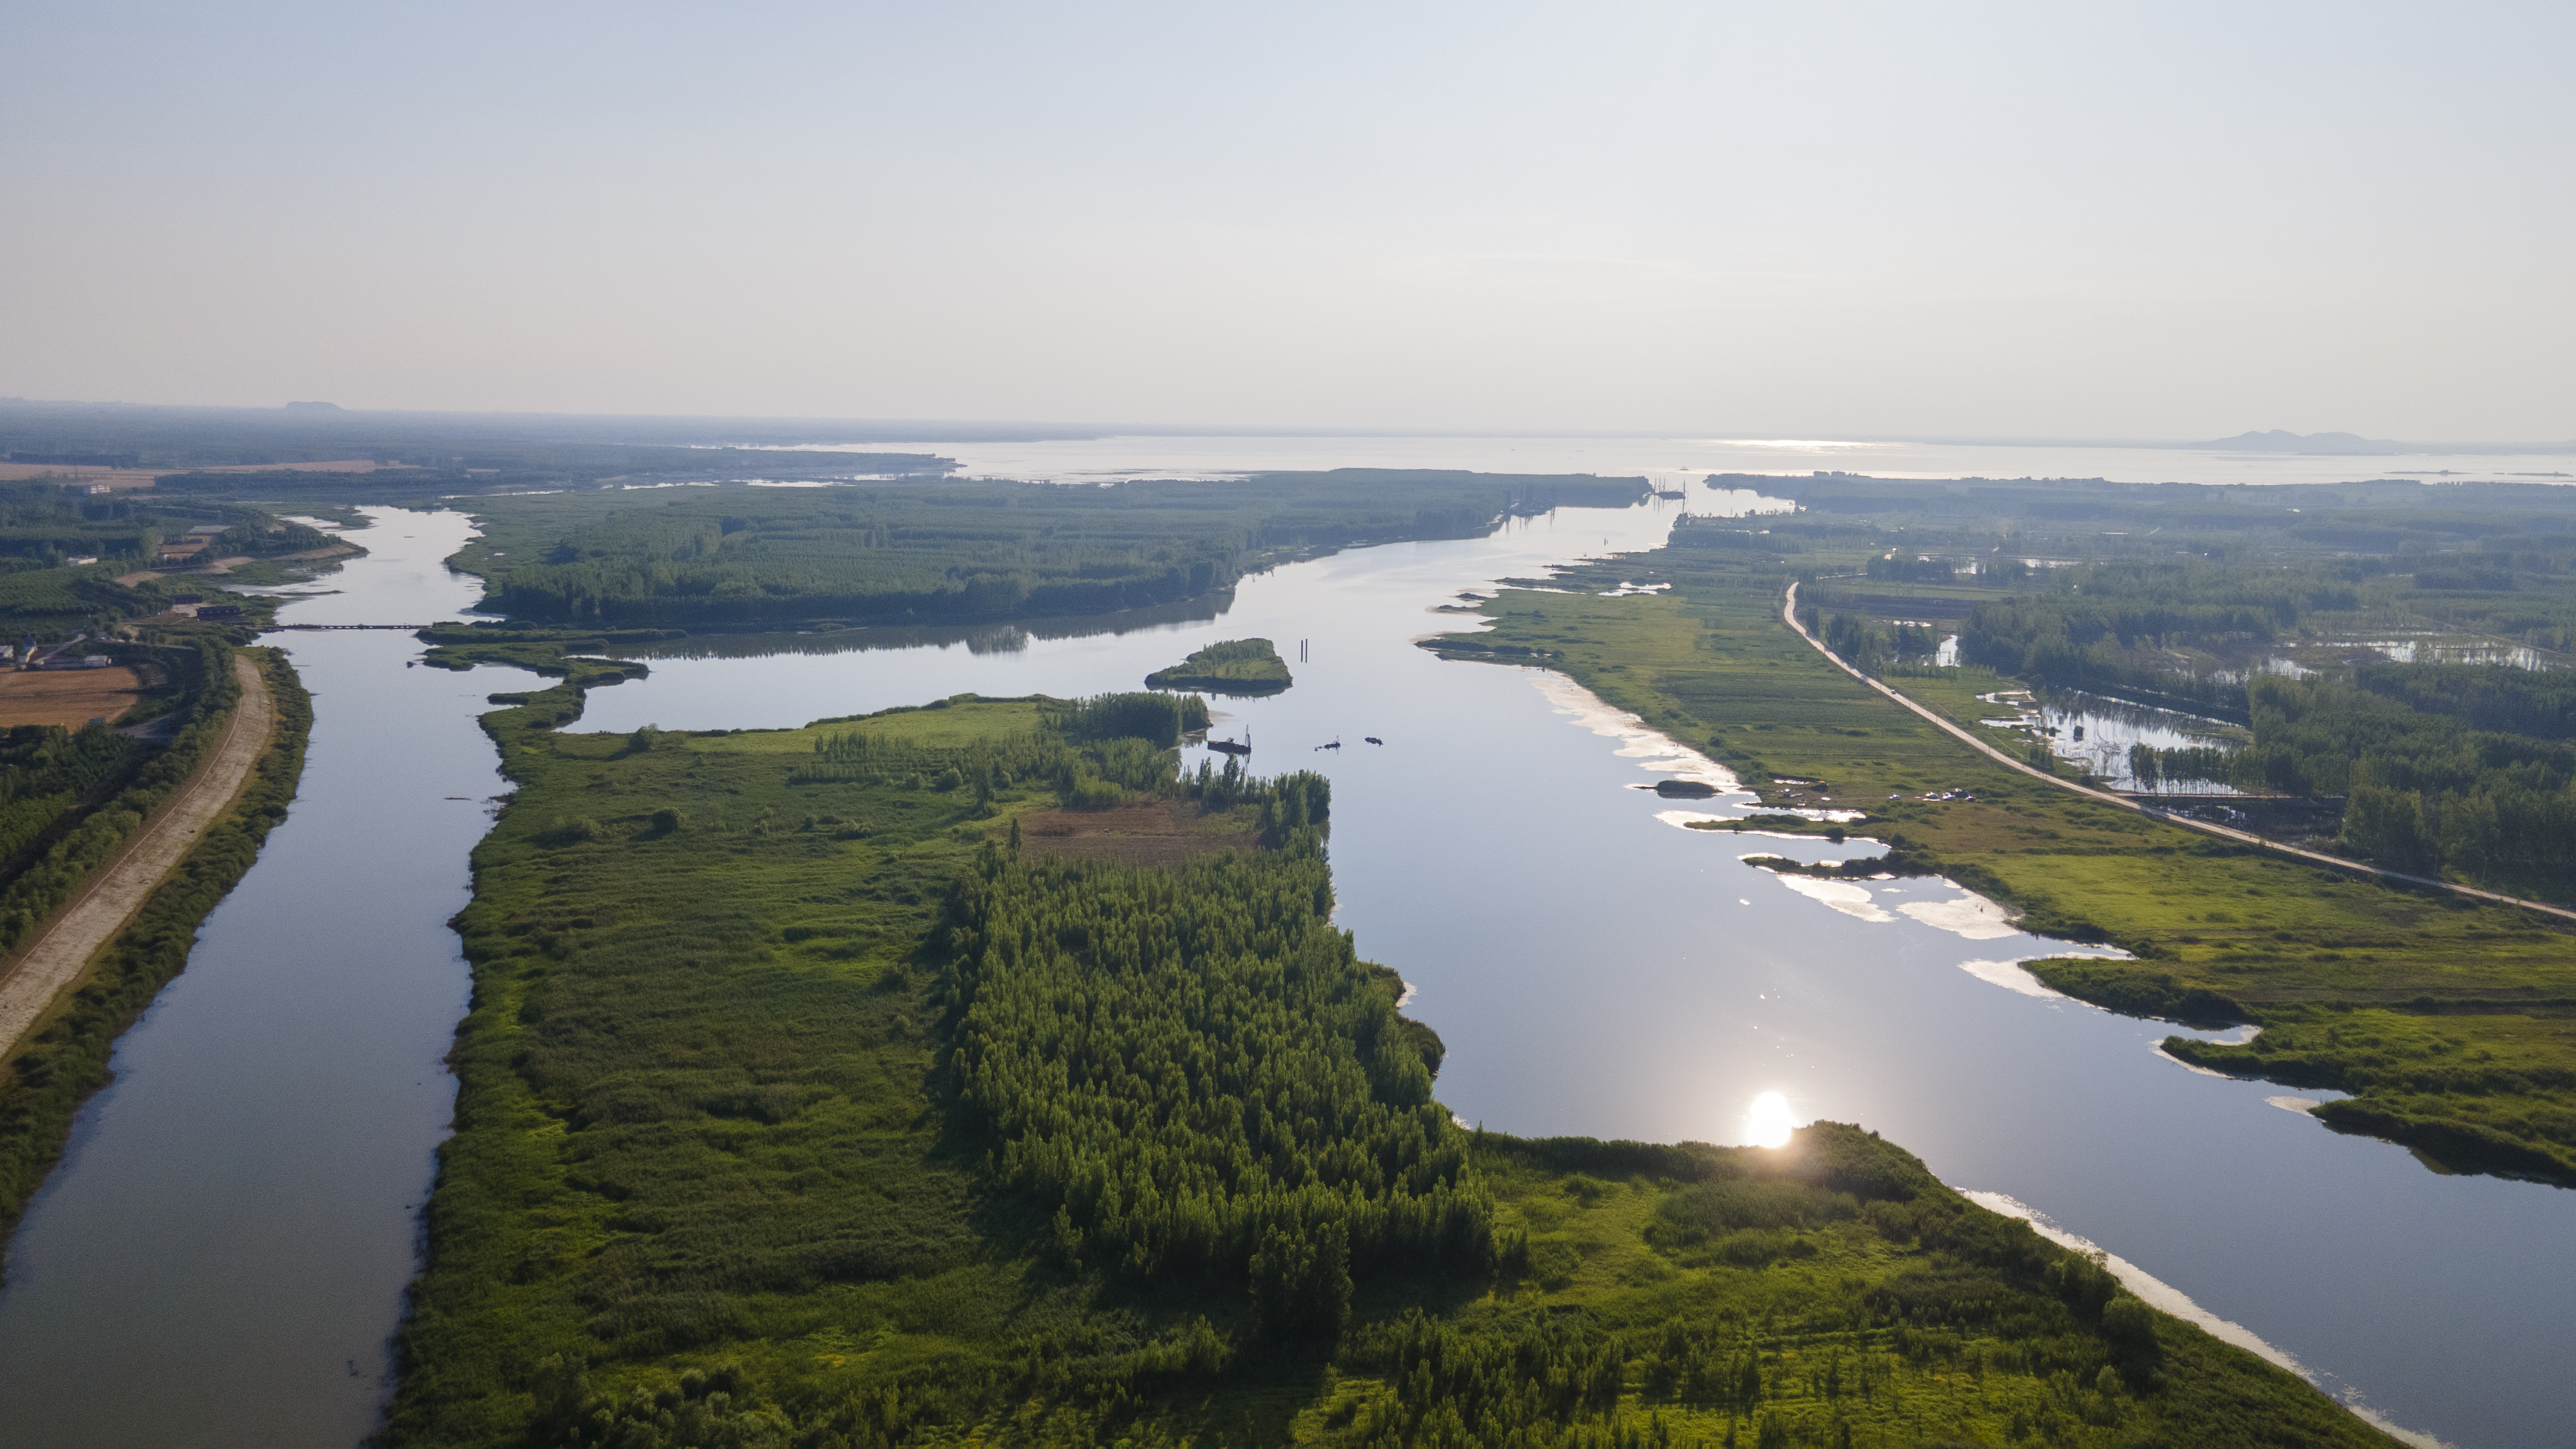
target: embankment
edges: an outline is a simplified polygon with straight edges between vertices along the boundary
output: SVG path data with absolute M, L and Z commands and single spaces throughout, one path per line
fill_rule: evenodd
M 61 1148 L 80 1104 L 106 1082 L 114 1041 L 186 963 L 198 925 L 244 874 L 296 791 L 311 719 L 310 700 L 282 655 L 265 651 L 259 659 L 236 654 L 229 672 L 239 696 L 226 717 L 198 720 L 200 765 L 68 907 L 39 930 L 0 985 L 0 1237 L 9 1232 Z

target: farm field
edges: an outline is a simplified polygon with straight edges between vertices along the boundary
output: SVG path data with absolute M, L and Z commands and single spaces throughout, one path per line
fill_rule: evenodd
M 103 668 L 71 670 L 0 671 L 0 727 L 50 724 L 76 729 L 96 718 L 112 723 L 143 697 L 144 685 L 134 669 L 123 665 Z

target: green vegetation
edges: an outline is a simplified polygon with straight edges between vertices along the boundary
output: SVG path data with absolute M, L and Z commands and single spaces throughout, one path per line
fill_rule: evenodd
M 26 633 L 50 643 L 81 629 L 102 636 L 116 622 L 163 611 L 181 582 L 120 584 L 117 576 L 150 566 L 161 543 L 187 534 L 191 528 L 222 526 L 210 552 L 249 556 L 289 553 L 325 545 L 329 540 L 318 531 L 240 505 L 199 503 L 126 494 L 93 496 L 52 482 L 0 482 L 0 634 L 11 647 Z M 66 561 L 81 556 L 100 561 L 76 566 Z
M 311 718 L 310 699 L 282 654 L 268 650 L 262 660 L 277 713 L 277 732 L 232 811 L 211 825 L 79 982 L 0 1064 L 0 1241 L 5 1241 L 39 1182 L 59 1155 L 80 1104 L 108 1081 L 108 1060 L 116 1039 L 184 967 L 201 922 L 247 871 L 272 827 L 285 816 L 298 784 Z M 209 712 L 192 721 L 113 808 L 130 814 L 158 801 L 151 791 L 163 777 L 182 780 L 220 732 L 221 716 Z M 210 663 L 216 677 L 230 681 L 232 669 L 219 648 Z M 9 899 L 22 911 L 35 904 L 12 884 Z M 225 702 L 208 700 L 212 709 L 229 709 Z
M 2576 860 L 2576 752 L 2567 745 L 2576 634 L 2576 490 L 2547 485 L 2382 483 L 2282 488 L 2125 487 L 2084 481 L 1901 483 L 1843 476 L 1773 482 L 1810 510 L 1791 519 L 1705 520 L 1675 534 L 1675 545 L 1769 552 L 1809 581 L 1803 600 L 1838 651 L 1876 672 L 1905 672 L 1940 620 L 1956 620 L 1961 660 L 2029 683 L 2104 692 L 2250 724 L 2246 749 L 2167 751 L 2137 760 L 2141 780 L 2215 780 L 2254 791 L 2348 800 L 2338 844 L 2358 859 L 2531 896 L 2572 901 L 2569 865 Z M 2557 673 L 2435 660 L 2497 657 L 2518 650 Z M 2286 663 L 2312 673 L 2297 680 L 2273 676 Z M 2423 662 L 2391 662 L 2383 647 Z
M 1915 868 L 1937 871 L 2014 906 L 2028 929 L 2068 940 L 2116 942 L 2139 961 L 2038 963 L 2032 970 L 2055 988 L 2113 1008 L 2194 1021 L 2255 1021 L 2268 1027 L 2248 1048 L 2207 1048 L 2174 1039 L 2167 1048 L 2223 1070 L 2314 1083 L 2330 1058 L 2355 1099 L 2321 1115 L 2331 1124 L 2395 1138 L 2456 1169 L 2507 1169 L 2576 1182 L 2576 1030 L 2563 1005 L 2576 997 L 2576 939 L 2527 912 L 2367 881 L 2229 844 L 2054 789 L 1987 761 L 1838 671 L 1779 622 L 1781 566 L 1712 549 L 1676 547 L 1567 575 L 1569 585 L 1652 577 L 1677 585 L 1669 596 L 1506 592 L 1483 608 L 1497 622 L 1480 657 L 1544 655 L 1604 698 L 1734 767 L 1773 804 L 1862 807 L 1871 819 L 1859 829 L 1886 841 Z M 1993 712 L 1976 698 L 2012 681 L 1969 666 L 1891 674 L 1912 697 L 1964 723 Z M 2263 1045 L 2274 1022 L 2293 1028 L 2298 1058 Z M 1778 815 L 1764 829 L 1824 829 Z M 2424 1030 L 2395 1035 L 2389 1020 L 2421 1020 Z M 2018 751 L 2024 739 L 1989 730 L 1996 744 Z M 1921 795 L 1955 790 L 1974 800 L 1926 801 Z
M 1257 638 L 1217 642 L 1195 651 L 1179 664 L 1147 675 L 1145 685 L 1155 689 L 1185 689 L 1236 695 L 1266 695 L 1285 691 L 1293 682 L 1292 676 L 1270 640 Z
M 1644 496 L 1643 481 L 1344 469 L 1219 483 L 1140 481 L 1076 488 L 1021 483 L 851 486 L 813 489 L 601 490 L 480 500 L 475 510 L 486 531 L 454 561 L 486 579 L 486 605 L 522 619 L 596 627 L 748 628 L 805 622 L 934 623 L 1113 612 L 1197 598 L 1282 558 L 1395 539 L 1479 536 L 1504 517 L 1568 503 L 1628 503 Z
M 1104 735 L 1132 706 L 966 698 L 790 730 L 566 734 L 584 689 L 615 676 L 581 671 L 486 719 L 519 790 L 476 856 L 476 898 L 459 920 L 477 987 L 454 1057 L 461 1083 L 385 1442 L 396 1445 L 1383 1444 L 1910 1444 L 1948 1438 L 2082 1444 L 2385 1443 L 2308 1386 L 2117 1294 L 2101 1269 L 1955 1197 L 1902 1152 L 1855 1129 L 1818 1124 L 1788 1152 L 1514 1140 L 1464 1131 L 1430 1097 L 1431 1038 L 1394 1014 L 1398 982 L 1331 926 L 1320 779 L 1178 778 L 1155 738 Z M 1021 817 L 1077 804 L 1094 786 L 1261 812 L 1268 851 L 1204 855 L 1170 869 L 1017 856 Z
M 221 738 L 241 689 L 229 666 L 229 653 L 211 630 L 190 629 L 194 696 L 180 711 L 167 744 L 157 749 L 104 731 L 82 730 L 78 749 L 94 762 L 77 773 L 91 782 L 84 792 L 41 795 L 27 802 L 27 815 L 10 823 L 27 829 L 0 888 L 0 953 L 15 951 L 105 863 L 111 860 L 156 809 L 183 785 Z M 71 781 L 37 775 L 27 781 L 34 788 Z M 44 754 L 46 741 L 35 742 L 30 762 Z
M 1052 715 L 1052 723 L 1069 738 L 1081 740 L 1142 739 L 1160 749 L 1169 749 L 1184 735 L 1207 730 L 1211 718 L 1203 697 L 1157 693 L 1114 693 L 1077 701 Z
M 0 733 L 0 879 L 12 877 L 77 816 L 123 783 L 150 748 L 143 743 L 95 723 L 75 731 L 59 726 L 19 726 Z

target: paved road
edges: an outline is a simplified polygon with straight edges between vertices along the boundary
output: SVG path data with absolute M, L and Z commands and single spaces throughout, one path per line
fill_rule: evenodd
M 233 664 L 243 693 L 223 737 L 193 778 L 129 841 L 120 856 L 94 875 L 79 896 L 13 961 L 0 966 L 0 1053 L 5 1053 L 44 1012 L 64 986 L 78 976 L 94 954 L 116 934 L 199 837 L 233 802 L 266 748 L 274 726 L 274 704 L 261 671 L 249 660 L 236 657 Z
M 2037 769 L 1997 749 L 1964 728 L 1861 671 L 1829 649 L 1797 620 L 1796 612 L 1797 583 L 1788 586 L 1783 612 L 1784 622 L 1827 659 L 1864 684 L 2004 766 L 2064 790 L 2184 828 L 2296 858 L 2336 870 L 2450 892 L 2454 894 L 2523 908 L 2576 923 L 2576 910 L 2448 882 L 2404 874 L 2273 841 L 2254 834 L 2149 807 L 2120 794 L 2094 789 Z

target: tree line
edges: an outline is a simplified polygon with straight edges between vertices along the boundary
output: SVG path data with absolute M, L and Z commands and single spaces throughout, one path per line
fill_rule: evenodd
M 494 500 L 486 506 L 487 538 L 463 560 L 486 578 L 487 606 L 532 619 L 623 625 L 741 626 L 811 619 L 927 623 L 1111 612 L 1191 599 L 1225 587 L 1272 554 L 1414 538 L 1479 536 L 1508 515 L 1569 503 L 1630 503 L 1644 495 L 1643 480 L 1343 470 L 1225 482 L 1131 481 L 1098 488 L 999 483 L 717 491 L 675 499 L 610 491 Z

